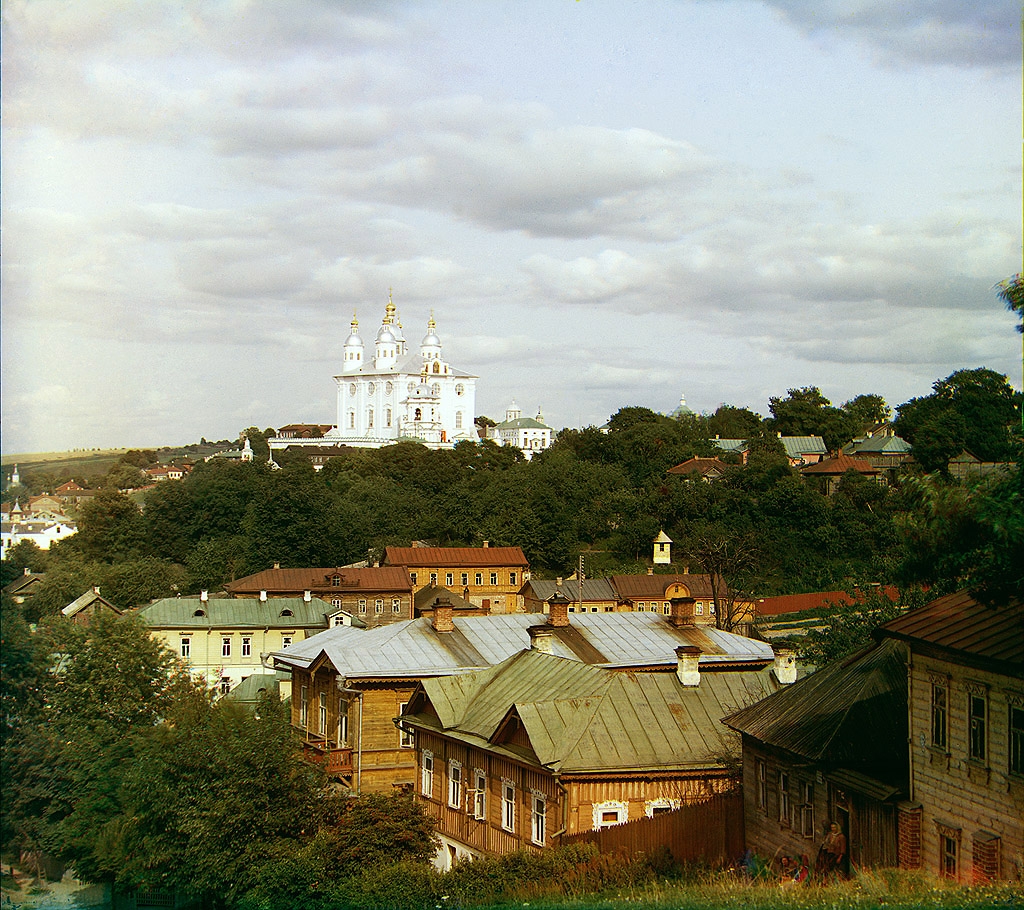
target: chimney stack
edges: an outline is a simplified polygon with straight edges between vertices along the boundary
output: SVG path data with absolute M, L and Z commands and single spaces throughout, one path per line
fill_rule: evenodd
M 684 564 L 682 568 L 682 574 L 686 575 L 690 574 L 689 573 L 690 568 L 688 564 Z
M 775 654 L 774 665 L 774 671 L 776 678 L 781 685 L 788 685 L 796 681 L 796 673 L 795 650 L 782 644 L 773 648 Z
M 489 540 L 484 540 L 482 543 L 482 547 L 485 548 L 489 548 L 490 543 Z
M 653 576 L 654 572 L 653 567 L 647 567 L 647 568 L 646 572 L 647 576 Z
M 560 587 L 563 585 L 564 581 L 563 577 L 556 577 L 556 587 Z
M 446 597 L 440 597 L 434 601 L 433 610 L 433 628 L 440 633 L 449 633 L 454 631 L 453 612 L 453 606 L 450 600 Z
M 536 625 L 528 628 L 527 631 L 530 637 L 531 649 L 548 654 L 552 653 L 552 649 L 553 631 L 550 625 Z
M 695 599 L 692 597 L 675 597 L 670 600 L 670 611 L 669 621 L 671 625 L 677 628 L 692 627 L 694 624 L 694 607 Z
M 203 603 L 207 603 L 209 598 L 208 597 L 208 590 L 203 589 L 200 594 L 200 601 Z
M 92 590 L 95 594 L 99 595 L 100 594 L 100 590 L 99 586 L 93 586 Z
M 303 598 L 304 602 L 309 603 L 311 602 L 311 591 L 306 589 L 303 593 Z
M 688 687 L 699 686 L 700 679 L 699 664 L 699 657 L 702 649 L 695 645 L 684 645 L 676 648 L 675 652 L 677 657 L 677 677 L 682 685 Z
M 267 599 L 267 590 L 261 590 L 259 594 L 259 600 L 264 603 Z
M 569 625 L 568 610 L 570 601 L 563 595 L 557 592 L 546 601 L 549 607 L 548 618 L 548 624 L 553 627 L 565 627 Z
M 279 570 L 280 568 L 280 562 L 276 560 L 273 564 L 273 569 L 275 570 Z

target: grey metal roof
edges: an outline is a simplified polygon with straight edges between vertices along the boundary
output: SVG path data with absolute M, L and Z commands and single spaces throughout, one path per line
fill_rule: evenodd
M 273 655 L 277 665 L 306 668 L 323 653 L 340 673 L 350 677 L 446 675 L 496 665 L 522 650 L 531 648 L 528 627 L 540 624 L 544 618 L 535 612 L 481 616 L 454 616 L 454 632 L 438 634 L 429 618 L 423 617 L 366 630 L 349 627 L 330 628 Z M 675 647 L 691 644 L 701 647 L 701 665 L 773 661 L 773 651 L 766 643 L 705 626 L 677 628 L 657 613 L 573 613 L 569 627 L 555 628 L 551 653 L 574 660 L 612 668 L 668 666 L 676 664 Z
M 411 715 L 417 725 L 438 727 L 446 733 L 487 748 L 495 748 L 504 719 L 514 711 L 522 721 L 537 761 L 554 771 L 578 773 L 644 769 L 691 769 L 720 767 L 723 744 L 720 718 L 738 707 L 770 694 L 777 687 L 768 669 L 702 675 L 699 686 L 683 686 L 674 673 L 611 672 L 535 651 L 524 651 L 488 670 L 463 676 L 424 680 L 422 689 L 437 713 L 440 723 L 422 713 Z
M 536 598 L 545 601 L 557 592 L 573 603 L 579 602 L 579 585 L 578 581 L 570 579 L 559 585 L 557 580 L 549 580 L 533 578 L 522 588 L 524 593 L 528 587 L 532 590 Z M 618 601 L 618 596 L 608 579 L 600 578 L 584 579 L 583 586 L 583 601 Z
M 856 769 L 871 768 L 887 756 L 899 766 L 898 751 L 907 747 L 907 670 L 904 647 L 893 641 L 888 641 L 849 658 L 827 666 L 783 689 L 765 700 L 737 712 L 723 720 L 728 726 L 759 741 L 782 749 L 808 760 L 824 762 L 829 765 Z
M 781 436 L 780 440 L 788 457 L 793 457 L 806 454 L 827 454 L 827 448 L 821 436 Z
M 325 615 L 329 610 L 328 605 L 317 597 L 308 602 L 301 598 L 269 598 L 264 601 L 254 598 L 211 598 L 204 602 L 197 598 L 165 598 L 138 610 L 137 615 L 149 626 L 155 628 L 283 628 L 324 627 L 326 623 Z M 199 610 L 203 615 L 195 615 Z M 281 615 L 290 611 L 291 615 Z
M 533 418 L 525 417 L 499 423 L 493 428 L 495 431 L 506 429 L 542 429 L 551 430 L 552 428 Z

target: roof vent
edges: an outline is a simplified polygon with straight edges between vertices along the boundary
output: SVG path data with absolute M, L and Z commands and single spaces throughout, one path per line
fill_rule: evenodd
M 193 612 L 193 617 L 203 617 L 207 615 L 203 609 L 198 609 Z
M 489 540 L 484 540 L 482 543 L 482 547 L 485 548 L 489 548 L 490 544 Z
M 647 567 L 647 568 L 646 572 L 647 576 L 653 576 L 654 572 L 653 567 Z
M 306 589 L 303 593 L 303 598 L 304 602 L 309 603 L 311 602 L 311 591 Z
M 291 617 L 295 614 L 289 608 L 281 610 L 279 615 L 282 617 Z
M 273 569 L 276 570 L 280 570 L 281 566 L 279 561 L 275 561 L 273 564 Z

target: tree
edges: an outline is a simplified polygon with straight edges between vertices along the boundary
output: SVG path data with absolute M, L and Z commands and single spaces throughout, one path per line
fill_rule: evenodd
M 858 422 L 858 432 L 862 432 L 872 425 L 884 422 L 890 419 L 892 411 L 882 396 L 874 394 L 861 394 L 843 404 L 840 409 L 848 414 Z
M 110 562 L 138 556 L 144 539 L 144 526 L 139 508 L 133 501 L 123 494 L 113 490 L 102 490 L 82 507 L 77 534 L 71 539 L 78 550 L 88 559 Z
M 255 426 L 251 426 L 244 430 L 240 437 L 248 440 L 253 453 L 254 460 L 262 464 L 267 462 L 270 457 L 270 448 L 264 433 Z
M 713 415 L 705 418 L 705 427 L 709 436 L 716 436 L 727 439 L 746 439 L 759 431 L 762 421 L 761 416 L 746 408 L 722 404 L 716 410 Z
M 829 451 L 834 451 L 855 436 L 858 428 L 858 419 L 851 414 L 833 406 L 817 387 L 807 387 L 800 389 L 789 389 L 787 398 L 773 397 L 769 399 L 769 407 L 773 416 L 766 421 L 772 431 L 792 436 L 813 435 L 822 437 Z
M 999 298 L 1004 302 L 1008 310 L 1017 314 L 1022 320 L 1016 327 L 1017 333 L 1024 333 L 1024 275 L 1018 273 L 996 284 Z
M 678 551 L 695 563 L 710 579 L 717 628 L 731 632 L 746 612 L 742 604 L 752 602 L 751 574 L 758 562 L 758 538 L 750 532 L 738 531 L 722 525 L 706 525 L 698 531 L 692 531 L 677 545 Z

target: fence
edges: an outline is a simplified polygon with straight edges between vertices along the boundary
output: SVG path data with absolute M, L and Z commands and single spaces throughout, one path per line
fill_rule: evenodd
M 713 865 L 729 864 L 741 855 L 744 848 L 743 805 L 741 792 L 716 795 L 696 803 L 686 804 L 675 810 L 651 817 L 562 837 L 562 843 L 595 843 L 601 852 L 649 853 L 662 846 L 667 847 L 677 862 L 701 861 Z

